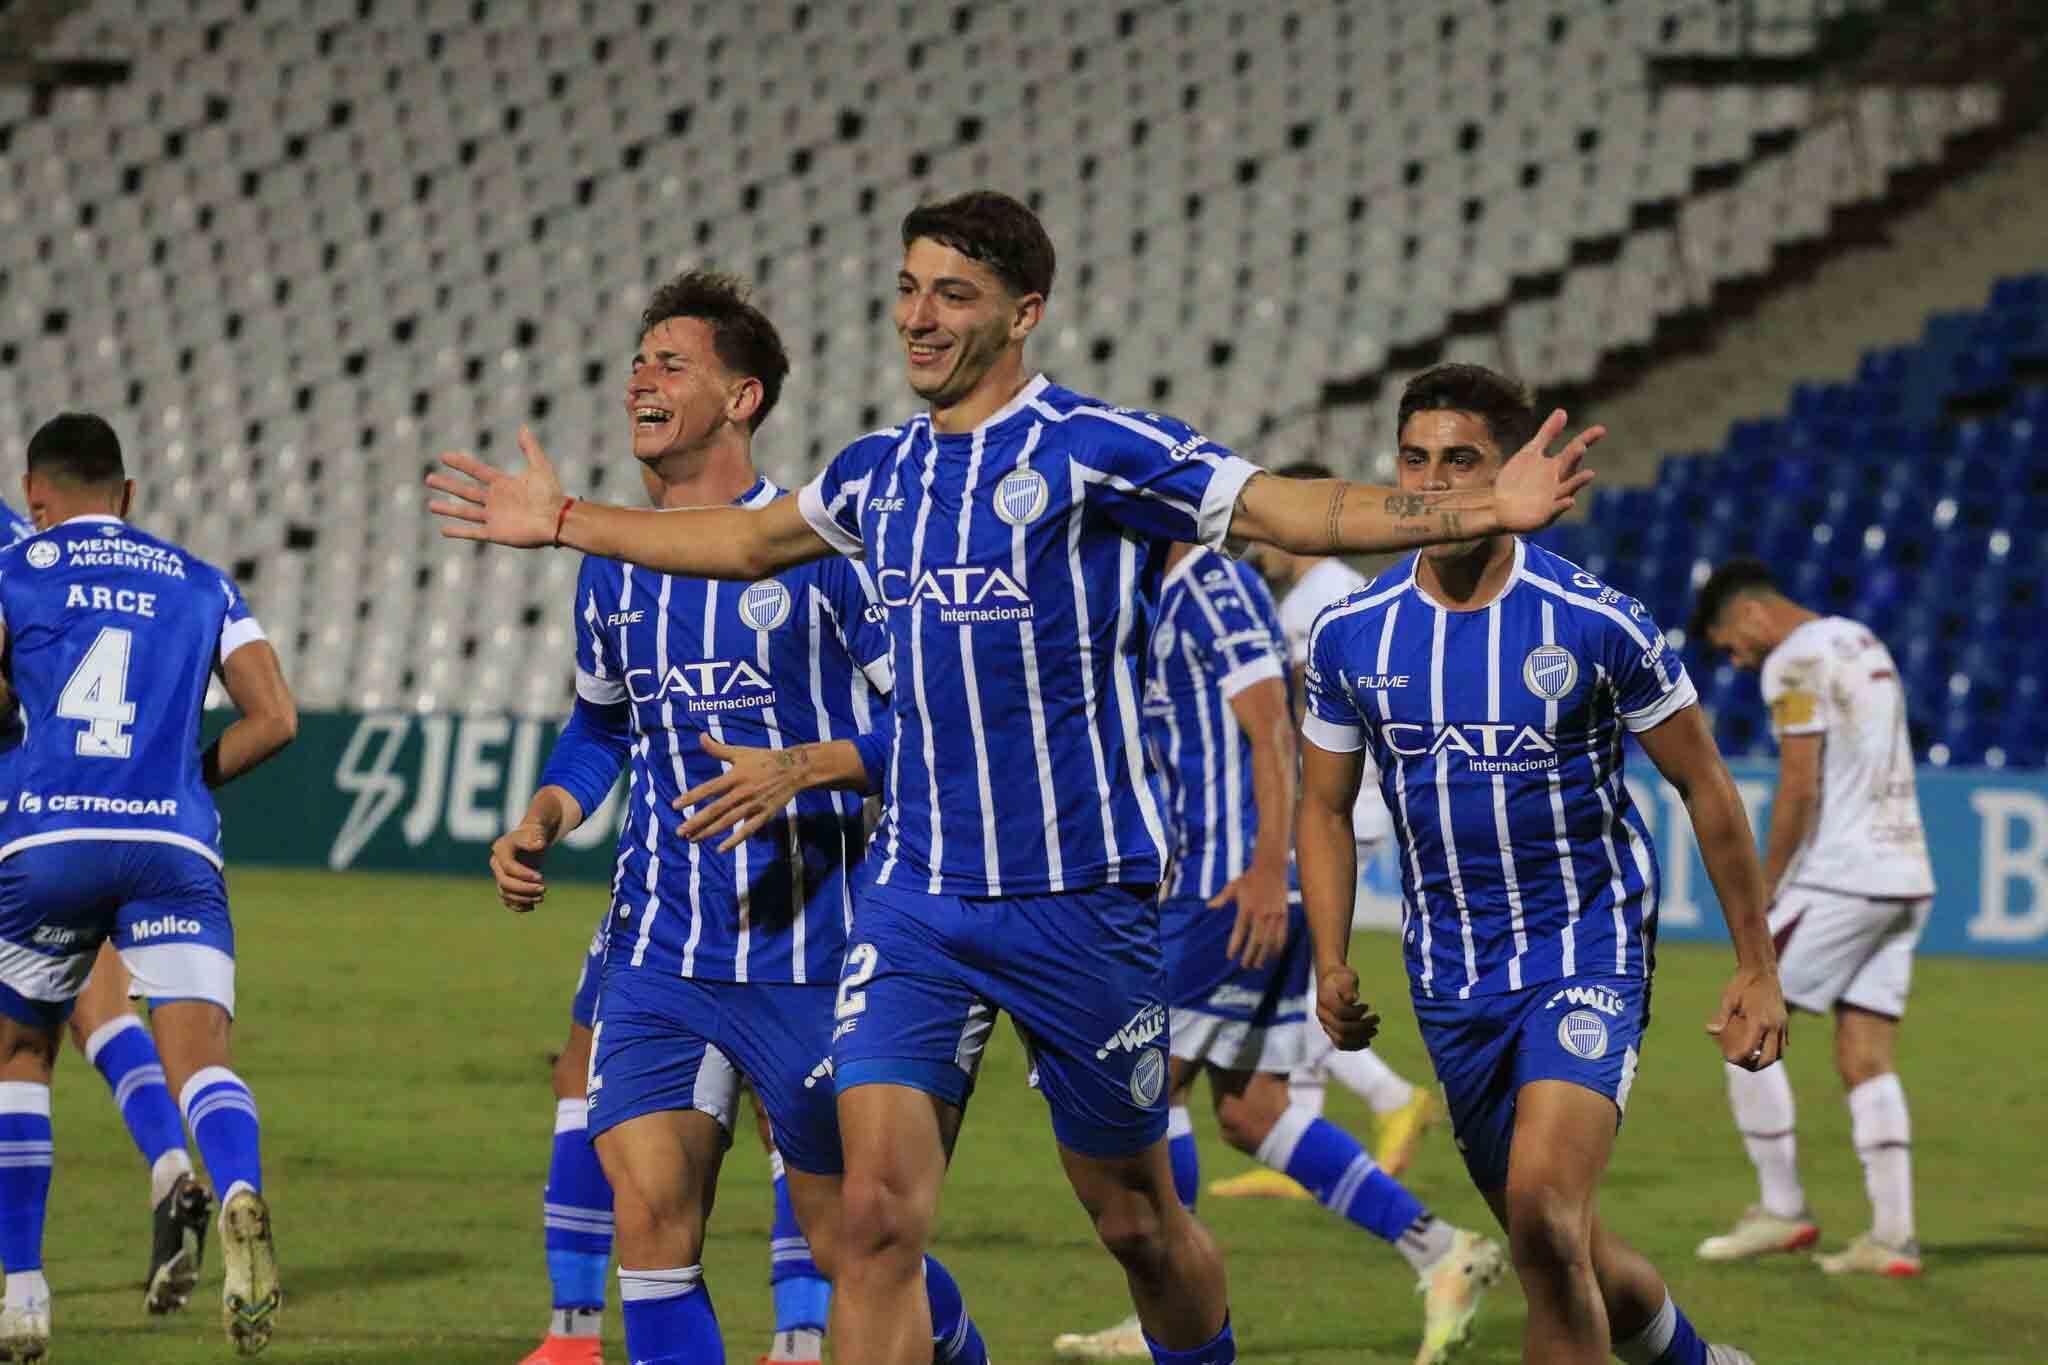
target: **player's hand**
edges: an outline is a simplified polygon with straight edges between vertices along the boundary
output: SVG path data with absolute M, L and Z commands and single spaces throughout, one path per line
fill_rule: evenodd
M 1535 531 L 1546 527 L 1574 506 L 1576 493 L 1593 479 L 1593 472 L 1580 469 L 1586 451 L 1607 433 L 1603 426 L 1593 426 L 1580 434 L 1553 456 L 1548 448 L 1563 430 L 1567 419 L 1564 409 L 1556 409 L 1531 440 L 1504 464 L 1493 488 L 1495 510 L 1500 529 L 1511 532 Z
M 720 852 L 731 851 L 782 811 L 796 794 L 809 788 L 811 754 L 805 744 L 782 749 L 729 745 L 704 734 L 701 738 L 702 751 L 728 765 L 720 775 L 684 792 L 671 803 L 678 812 L 698 807 L 677 830 L 679 837 L 698 843 L 730 830 L 729 836 L 718 846 Z
M 1332 1042 L 1339 1050 L 1354 1051 L 1366 1048 L 1377 1034 L 1381 1018 L 1358 998 L 1358 978 L 1356 972 L 1346 964 L 1325 969 L 1320 975 L 1317 987 L 1317 1019 Z
M 490 868 L 502 901 L 508 908 L 521 913 L 528 912 L 541 903 L 545 894 L 545 881 L 539 868 L 551 841 L 538 823 L 528 822 L 509 830 L 492 843 L 490 855 Z
M 1739 969 L 1723 994 L 1721 1006 L 1707 1026 L 1706 1032 L 1717 1039 L 1725 1061 L 1753 1072 L 1765 1069 L 1780 1060 L 1789 1047 L 1789 1022 L 1779 980 L 1774 970 Z
M 1255 969 L 1284 950 L 1288 931 L 1288 891 L 1285 870 L 1275 873 L 1253 867 L 1226 885 L 1206 903 L 1210 909 L 1221 909 L 1235 902 L 1236 917 L 1227 946 L 1227 954 L 1247 969 Z
M 544 547 L 553 544 L 565 494 L 555 469 L 528 427 L 521 425 L 517 440 L 525 456 L 525 468 L 516 472 L 500 470 L 465 452 L 444 452 L 440 462 L 465 478 L 435 471 L 426 477 L 426 486 L 449 496 L 429 501 L 429 511 L 448 520 L 440 528 L 443 537 L 489 542 L 516 548 Z

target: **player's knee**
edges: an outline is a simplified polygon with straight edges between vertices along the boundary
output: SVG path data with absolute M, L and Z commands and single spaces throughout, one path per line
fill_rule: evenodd
M 1138 1189 L 1121 1189 L 1090 1210 L 1099 1240 L 1127 1271 L 1143 1279 L 1155 1279 L 1167 1260 L 1167 1212 Z
M 1587 1264 L 1591 1253 L 1591 1218 L 1583 1202 L 1549 1185 L 1535 1184 L 1522 1188 L 1510 1186 L 1506 1198 L 1510 1246 L 1515 1265 L 1527 1269 L 1559 1268 Z
M 909 1181 L 890 1171 L 856 1172 L 850 1169 L 843 1180 L 837 1246 L 830 1255 L 842 1264 L 896 1260 L 907 1263 L 921 1258 L 928 1236 L 931 1218 L 929 1201 L 918 1196 Z
M 1272 1130 L 1277 1117 L 1267 1106 L 1254 1103 L 1247 1094 L 1221 1098 L 1215 1108 L 1219 1133 L 1232 1148 L 1249 1155 L 1256 1155 L 1261 1145 Z

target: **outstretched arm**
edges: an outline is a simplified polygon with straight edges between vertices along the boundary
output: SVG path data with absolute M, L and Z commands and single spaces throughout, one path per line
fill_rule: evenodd
M 1726 1061 L 1750 1070 L 1760 1070 L 1779 1060 L 1788 1042 L 1787 1018 L 1765 911 L 1764 881 L 1748 819 L 1735 786 L 1697 704 L 1691 704 L 1636 736 L 1655 766 L 1681 796 L 1736 950 L 1737 970 L 1707 1031 L 1718 1039 Z
M 866 792 L 877 789 L 865 755 L 854 741 L 840 739 L 808 742 L 777 748 L 729 745 L 705 735 L 700 741 L 703 751 L 727 765 L 721 774 L 679 795 L 671 804 L 680 813 L 698 807 L 676 831 L 680 837 L 698 843 L 731 831 L 718 848 L 722 853 L 737 847 L 782 811 L 799 792 L 812 789 L 834 789 Z
M 805 521 L 793 497 L 778 498 L 759 508 L 713 507 L 660 511 L 596 504 L 565 494 L 556 471 L 530 430 L 522 425 L 518 439 L 526 463 L 519 472 L 500 470 L 463 452 L 444 452 L 440 461 L 455 473 L 429 473 L 426 485 L 445 496 L 430 501 L 429 510 L 445 519 L 442 535 L 520 548 L 565 547 L 667 573 L 736 580 L 753 580 L 829 554 L 833 550 Z
M 1255 476 L 1241 491 L 1230 526 L 1231 535 L 1305 555 L 1399 551 L 1427 544 L 1471 539 L 1503 532 L 1535 531 L 1549 525 L 1575 504 L 1575 495 L 1595 476 L 1580 467 L 1586 451 L 1605 435 L 1605 427 L 1589 427 L 1553 456 L 1548 449 L 1565 427 L 1566 413 L 1555 410 L 1531 441 L 1506 462 L 1494 486 L 1424 494 L 1337 480 L 1310 480 Z

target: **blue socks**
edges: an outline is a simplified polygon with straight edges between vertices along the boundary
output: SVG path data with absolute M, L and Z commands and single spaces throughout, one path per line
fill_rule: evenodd
M 1165 1348 L 1146 1336 L 1146 1343 L 1156 1365 L 1232 1365 L 1236 1360 L 1235 1344 L 1228 1315 L 1216 1336 L 1207 1343 L 1190 1351 L 1175 1351 Z
M 0 1082 L 0 1261 L 10 1276 L 41 1275 L 44 1227 L 52 1173 L 52 1133 L 49 1086 L 31 1082 Z
M 1352 1136 L 1303 1106 L 1289 1106 L 1260 1146 L 1259 1160 L 1282 1171 L 1313 1193 L 1324 1205 L 1405 1252 L 1404 1236 L 1421 1221 L 1434 1222 L 1414 1196 L 1377 1166 Z
M 770 1151 L 770 1166 L 773 1179 L 774 1215 L 771 1232 L 771 1283 L 777 1337 L 787 1333 L 813 1333 L 822 1339 L 829 1311 L 830 1287 L 813 1260 L 811 1248 L 798 1223 L 790 1201 L 784 1165 L 779 1152 Z
M 258 1113 L 252 1095 L 236 1074 L 224 1066 L 203 1067 L 186 1082 L 180 1098 L 185 1119 L 223 1205 L 243 1186 L 260 1194 L 262 1188 Z
M 1191 1211 L 1195 1208 L 1199 1191 L 1199 1156 L 1190 1116 L 1186 1106 L 1169 1107 L 1167 1129 L 1170 1161 L 1176 1193 L 1181 1203 Z
M 634 1365 L 725 1365 L 726 1357 L 720 1331 L 707 1289 L 703 1286 L 701 1265 L 664 1269 L 632 1270 L 621 1267 L 618 1273 L 627 1352 Z
M 1642 1332 L 1627 1341 L 1614 1344 L 1614 1354 L 1627 1365 L 1707 1365 L 1707 1346 L 1667 1293 L 1661 1309 Z
M 562 1099 L 557 1102 L 552 1151 L 543 1205 L 544 1241 L 555 1312 L 554 1334 L 572 1336 L 597 1335 L 613 1241 L 613 1196 L 587 1132 L 587 1102 L 582 1099 Z
M 925 1277 L 933 1329 L 935 1365 L 988 1365 L 988 1355 L 981 1336 L 965 1309 L 963 1297 L 956 1281 L 942 1263 L 927 1254 L 924 1260 Z
M 168 1091 L 165 1074 L 151 1035 L 136 1015 L 124 1013 L 95 1030 L 85 1042 L 85 1055 L 106 1081 L 135 1145 L 155 1177 L 161 1162 L 166 1179 L 153 1180 L 153 1203 L 160 1200 L 178 1175 L 191 1169 L 185 1150 L 185 1131 L 179 1108 Z

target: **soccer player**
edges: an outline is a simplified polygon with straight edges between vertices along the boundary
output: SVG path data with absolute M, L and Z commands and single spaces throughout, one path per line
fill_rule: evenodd
M 1441 1119 L 1441 1108 L 1431 1088 L 1415 1086 L 1389 1066 L 1373 1048 L 1348 1053 L 1334 1048 L 1319 1027 L 1307 1031 L 1307 1059 L 1290 1074 L 1289 1086 L 1294 1102 L 1321 1113 L 1327 1081 L 1336 1080 L 1365 1100 L 1375 1115 L 1377 1130 L 1375 1161 L 1392 1177 L 1404 1172 L 1423 1136 Z M 1280 598 L 1278 614 L 1288 647 L 1290 665 L 1297 675 L 1306 665 L 1309 633 L 1322 609 L 1366 584 L 1365 577 L 1339 557 L 1324 555 L 1296 555 L 1271 547 L 1257 547 L 1249 556 Z M 1392 835 L 1392 824 L 1375 782 L 1365 777 L 1352 818 L 1361 870 L 1381 855 Z M 1224 1197 L 1255 1196 L 1310 1197 L 1298 1184 L 1276 1170 L 1260 1169 L 1210 1184 L 1209 1193 Z M 1272 471 L 1278 478 L 1331 479 L 1334 473 L 1318 462 L 1304 459 Z M 1306 694 L 1297 686 L 1289 687 L 1298 721 Z
M 1376 765 L 1402 850 L 1408 922 L 1404 943 L 1415 1011 L 1472 1178 L 1503 1224 L 1530 1310 L 1523 1359 L 1533 1365 L 1595 1365 L 1613 1352 L 1632 1365 L 1726 1365 L 1749 1357 L 1700 1340 L 1649 1263 L 1618 1240 L 1595 1212 L 1595 1197 L 1634 1078 L 1647 1017 L 1657 886 L 1654 849 L 1622 783 L 1621 736 L 1628 730 L 1683 798 L 1736 945 L 1737 971 L 1710 1026 L 1729 1061 L 1752 1068 L 1773 1065 L 1782 1050 L 1785 1016 L 1762 906 L 1761 877 L 1745 814 L 1680 663 L 1638 601 L 1516 536 L 1492 532 L 1421 552 L 1321 614 L 1311 638 L 1298 859 L 1316 957 L 1320 1018 L 1340 1048 L 1365 1046 L 1377 1026 L 1346 960 L 1355 874 L 1351 816 L 1366 752 Z M 1486 488 L 1536 423 L 1527 390 L 1484 367 L 1450 364 L 1423 371 L 1405 389 L 1398 410 L 1400 486 L 1419 495 Z
M 1766 845 L 1764 876 L 1786 998 L 1792 1009 L 1835 1014 L 1835 1063 L 1845 1090 L 1873 1214 L 1872 1230 L 1818 1261 L 1827 1273 L 1865 1272 L 1900 1278 L 1921 1272 L 1913 1211 L 1909 1113 L 1895 1062 L 1896 1040 L 1910 985 L 1913 955 L 1931 908 L 1935 885 L 1917 798 L 1904 691 L 1888 648 L 1864 627 L 1843 617 L 1823 616 L 1785 597 L 1762 562 L 1740 558 L 1718 567 L 1700 591 L 1691 629 L 1743 669 L 1758 670 L 1781 759 Z M 1730 1231 L 1700 1244 L 1702 1259 L 1731 1260 L 1810 1246 L 1819 1238 L 1797 1173 L 1793 1095 L 1784 1068 L 1755 1072 L 1729 1067 L 1728 1085 L 1735 1121 L 1760 1179 L 1760 1200 Z
M 880 768 L 881 743 L 862 738 L 893 679 L 881 612 L 858 565 L 841 560 L 758 577 L 746 586 L 660 574 L 588 555 L 578 576 L 576 710 L 552 753 L 522 824 L 495 845 L 491 867 L 503 900 L 522 911 L 545 896 L 544 853 L 605 799 L 629 750 L 631 773 L 591 1043 L 586 1125 L 613 1195 L 626 1345 L 636 1365 L 705 1365 L 725 1358 L 701 1263 L 704 1225 L 734 1118 L 739 1074 L 752 1080 L 772 1121 L 795 1209 L 828 1276 L 839 1232 L 840 1149 L 829 1063 L 834 998 L 865 829 L 857 790 Z M 751 435 L 773 408 L 789 366 L 779 335 L 733 279 L 692 271 L 659 288 L 647 306 L 624 397 L 634 454 L 657 516 L 685 522 L 689 506 L 771 507 L 781 491 L 754 471 Z M 754 822 L 716 851 L 672 838 L 668 825 L 678 797 L 688 813 L 720 785 L 728 762 L 764 768 L 785 780 L 770 820 Z M 986 1355 L 949 1274 L 935 1260 L 920 1265 L 920 1317 L 936 1324 L 922 1346 L 925 1360 L 984 1365 Z
M 269 1209 L 263 1198 L 257 1107 L 227 1061 L 235 998 L 234 944 L 221 868 L 220 822 L 209 790 L 260 764 L 294 738 L 297 712 L 274 652 L 233 584 L 220 570 L 125 522 L 133 491 L 114 431 L 96 415 L 64 414 L 43 425 L 29 441 L 25 492 L 42 533 L 0 552 L 0 618 L 7 684 L 24 708 L 28 734 L 10 764 L 15 791 L 0 814 L 0 1137 L 0 1257 L 8 1271 L 0 1350 L 39 1359 L 50 1336 L 50 1298 L 40 1255 L 50 1176 L 49 1079 L 65 1020 L 103 942 L 112 940 L 150 1009 L 164 1069 L 221 1199 L 224 1329 L 237 1352 L 254 1355 L 269 1344 L 280 1299 Z M 217 672 L 241 714 L 203 754 L 198 730 L 209 677 Z
M 1067 1178 L 1125 1273 L 1156 1360 L 1220 1365 L 1234 1359 L 1219 1253 L 1174 1193 L 1165 1140 L 1165 985 L 1153 889 L 1164 875 L 1162 812 L 1140 748 L 1137 668 L 1146 608 L 1172 540 L 1218 545 L 1227 532 L 1309 553 L 1383 549 L 1547 524 L 1571 505 L 1591 431 L 1546 459 L 1564 420 L 1559 412 L 1490 489 L 1428 497 L 1338 483 L 1272 479 L 1171 418 L 1111 406 L 1053 384 L 1023 363 L 1054 278 L 1054 250 L 1035 214 L 1011 197 L 985 190 L 916 209 L 904 220 L 894 316 L 911 386 L 929 410 L 848 445 L 796 499 L 662 514 L 598 505 L 567 495 L 536 440 L 522 431 L 526 468 L 511 474 L 455 452 L 429 480 L 446 535 L 523 547 L 566 546 L 667 572 L 749 580 L 837 551 L 865 561 L 884 599 L 898 678 L 887 786 L 890 810 L 841 980 L 833 1055 L 846 1160 L 844 1231 L 832 1308 L 834 1349 L 867 1365 L 919 1362 L 930 1346 L 919 1272 L 955 1130 L 993 1009 L 1006 1009 L 1030 1040 Z M 1086 953 L 1086 990 L 1078 989 L 1075 952 Z
M 1309 1189 L 1322 1204 L 1396 1248 L 1418 1274 L 1425 1297 L 1425 1327 L 1417 1365 L 1436 1365 L 1467 1340 L 1484 1291 L 1506 1268 L 1499 1245 L 1438 1220 L 1366 1154 L 1351 1135 L 1290 1098 L 1288 1075 L 1305 1053 L 1310 946 L 1298 898 L 1291 894 L 1296 757 L 1281 621 L 1270 592 L 1251 566 L 1206 548 L 1178 543 L 1169 553 L 1153 632 L 1144 706 L 1147 739 L 1162 777 L 1173 854 L 1160 912 L 1170 998 L 1169 1149 L 1179 1198 L 1192 1208 L 1198 1187 L 1198 1152 L 1186 1105 L 1196 1080 L 1206 1074 L 1220 1131 L 1231 1145 Z M 1136 1318 L 1100 1332 L 1059 1337 L 1054 1354 L 1066 1359 L 1147 1358 Z
M 145 1309 L 152 1314 L 182 1309 L 198 1280 L 212 1197 L 192 1168 L 177 1103 L 170 1094 L 156 1044 L 128 1003 L 130 977 L 110 941 L 103 944 L 66 1025 L 79 1052 L 101 1074 L 150 1175 L 152 1218 L 151 1258 L 145 1282 Z M 0 793 L 16 790 L 8 764 L 24 735 L 17 706 L 0 708 Z M 10 546 L 44 529 L 0 502 L 0 536 Z

